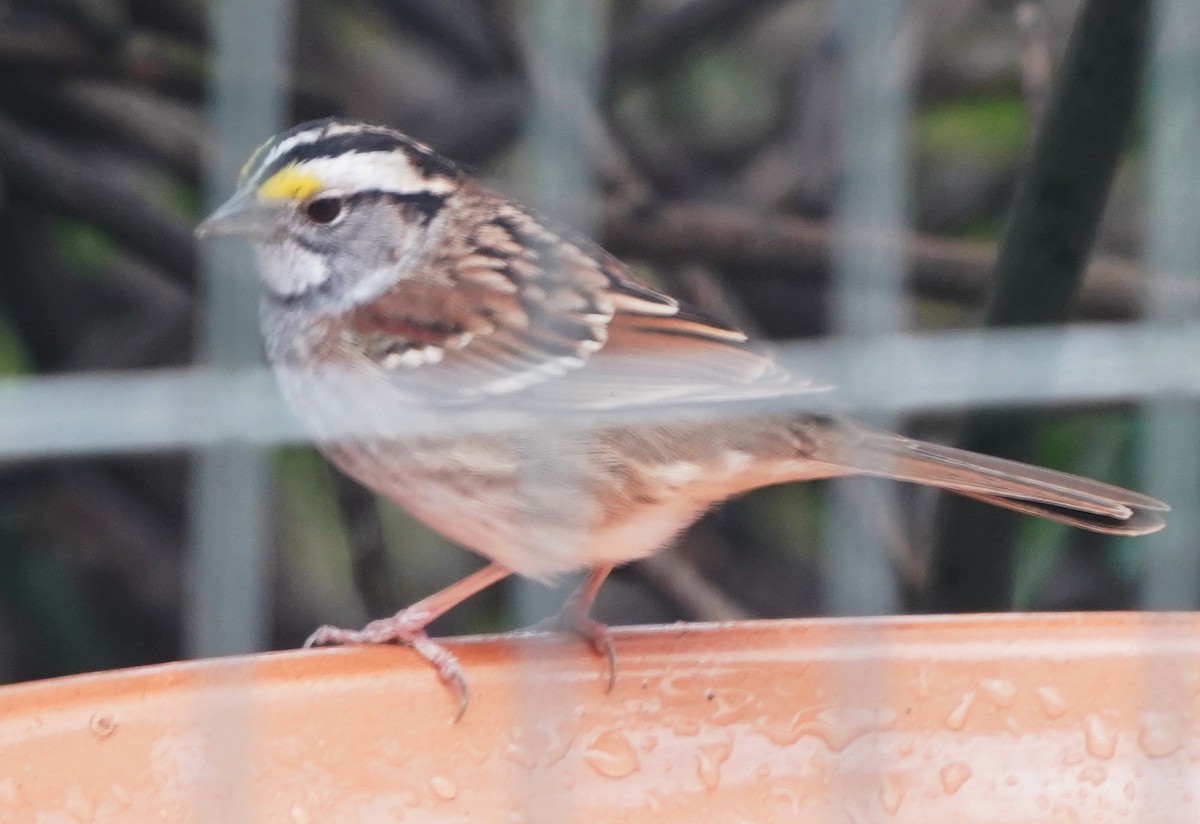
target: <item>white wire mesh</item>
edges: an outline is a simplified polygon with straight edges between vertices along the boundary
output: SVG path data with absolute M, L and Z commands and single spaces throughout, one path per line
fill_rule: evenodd
M 1197 307 L 1159 299 L 1147 325 L 1079 325 L 1048 329 L 904 334 L 906 312 L 898 289 L 900 260 L 862 243 L 843 249 L 838 325 L 845 337 L 775 345 L 773 352 L 791 372 L 837 388 L 757 400 L 733 399 L 703 410 L 674 407 L 598 410 L 587 415 L 493 411 L 451 419 L 414 409 L 397 411 L 389 421 L 398 436 L 519 429 L 534 426 L 591 426 L 613 421 L 660 420 L 684 414 L 727 414 L 742 410 L 847 411 L 888 423 L 910 414 L 1009 406 L 1075 407 L 1119 403 L 1151 403 L 1146 469 L 1149 491 L 1177 504 L 1172 534 L 1149 549 L 1144 598 L 1148 608 L 1194 607 L 1200 595 L 1200 557 L 1194 544 L 1200 475 L 1192 458 L 1200 446 L 1200 430 L 1176 413 L 1200 399 L 1200 326 Z M 208 655 L 263 646 L 266 577 L 261 573 L 267 533 L 262 520 L 270 491 L 264 482 L 263 447 L 305 441 L 308 435 L 284 408 L 268 370 L 249 365 L 244 319 L 236 334 L 223 331 L 228 303 L 216 300 L 211 335 L 214 365 L 184 371 L 14 379 L 0 382 L 0 460 L 16 462 L 66 456 L 205 449 L 196 499 L 196 586 L 191 621 L 194 653 Z M 1200 268 L 1199 228 L 1200 156 L 1194 149 L 1200 105 L 1196 89 L 1198 12 L 1185 0 L 1162 0 L 1159 15 L 1160 67 L 1151 116 L 1151 270 L 1191 276 Z M 892 228 L 904 225 L 904 89 L 879 90 L 872 75 L 858 91 L 878 95 L 849 120 L 880 141 L 849 152 L 852 158 L 879 163 L 890 175 L 881 182 L 870 165 L 851 175 L 844 219 Z M 258 36 L 242 50 L 219 56 L 233 78 L 271 76 L 244 108 L 224 110 L 238 157 L 249 139 L 274 131 L 280 118 L 279 83 L 290 5 L 284 2 L 256 5 L 253 25 L 228 11 L 253 5 L 229 0 L 215 31 L 231 33 L 252 25 Z M 895 586 L 881 548 L 855 555 L 863 535 L 850 529 L 834 534 L 832 563 L 846 563 L 829 576 L 833 609 L 839 612 L 885 612 L 896 608 Z M 853 33 L 867 32 L 849 60 L 873 60 L 897 27 L 904 3 L 843 4 Z M 583 153 L 575 143 L 553 152 L 556 135 L 543 135 L 536 155 L 548 161 L 534 166 L 537 191 L 562 185 L 574 196 L 585 184 L 562 180 L 563 164 Z M 346 417 L 344 434 L 379 433 L 378 422 Z M 229 157 L 214 175 L 223 189 L 231 178 Z M 577 56 L 585 63 L 599 54 L 599 34 L 587 47 L 596 52 Z M 1053 375 L 1026 365 L 1045 362 L 1053 352 Z M 244 309 L 247 293 L 239 289 L 228 296 Z M 853 307 L 855 294 L 872 296 L 871 305 Z M 542 11 L 570 12 L 563 4 L 548 3 Z M 538 36 L 559 37 L 551 24 Z M 221 757 L 247 744 L 236 740 Z M 598 25 L 594 7 L 586 26 Z
M 834 339 L 776 345 L 771 351 L 788 370 L 837 388 L 745 403 L 754 409 L 873 411 L 907 414 L 1022 405 L 1077 406 L 1130 402 L 1159 397 L 1186 400 L 1200 396 L 1200 324 L 1188 323 L 1169 327 L 1095 324 L 1039 329 L 883 335 L 866 341 Z M 28 460 L 36 457 L 188 449 L 230 441 L 252 444 L 292 443 L 308 439 L 305 430 L 290 416 L 277 393 L 271 373 L 267 369 L 215 370 L 199 368 L 183 371 L 7 379 L 0 383 L 0 458 Z M 464 425 L 475 431 L 501 431 L 529 425 L 527 413 L 464 415 L 454 422 L 416 409 L 400 410 L 393 418 L 396 435 L 436 434 Z M 679 407 L 645 408 L 564 415 L 562 425 L 588 426 L 607 421 L 652 420 L 679 414 Z M 1053 348 L 1059 363 L 1052 384 L 1020 368 Z M 346 434 L 355 432 L 354 417 L 346 416 Z

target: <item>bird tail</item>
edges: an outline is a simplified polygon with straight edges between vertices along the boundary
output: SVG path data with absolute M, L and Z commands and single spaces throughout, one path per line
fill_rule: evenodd
M 1159 500 L 1116 486 L 1053 470 L 848 425 L 818 449 L 816 457 L 860 473 L 942 488 L 965 496 L 1024 513 L 1036 515 L 1097 532 L 1121 535 L 1141 535 L 1159 531 L 1165 524 L 1161 514 L 1171 508 Z

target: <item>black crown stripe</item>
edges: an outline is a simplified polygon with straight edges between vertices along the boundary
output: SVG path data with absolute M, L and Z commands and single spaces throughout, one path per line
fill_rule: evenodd
M 377 131 L 358 131 L 336 134 L 298 145 L 273 160 L 260 175 L 260 179 L 266 180 L 283 168 L 291 164 L 324 158 L 337 157 L 348 153 L 403 152 L 419 173 L 428 178 L 440 178 L 458 179 L 462 173 L 455 164 L 428 149 L 397 133 Z

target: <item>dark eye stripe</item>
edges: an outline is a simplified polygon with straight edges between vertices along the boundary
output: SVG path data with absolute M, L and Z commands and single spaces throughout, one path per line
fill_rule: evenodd
M 349 208 L 361 203 L 382 202 L 393 204 L 398 206 L 414 208 L 420 215 L 422 225 L 428 225 L 440 212 L 445 206 L 446 196 L 429 192 L 401 193 L 378 190 L 368 190 L 355 193 L 346 197 L 345 202 Z M 293 239 L 305 248 L 314 251 L 325 252 L 333 250 L 332 244 L 328 247 L 316 240 L 310 240 L 301 236 L 295 236 Z
M 362 202 L 387 202 L 402 206 L 410 206 L 416 209 L 420 216 L 422 225 L 427 225 L 435 218 L 445 205 L 447 199 L 445 195 L 428 192 L 401 193 L 379 190 L 369 190 L 351 194 L 346 200 L 352 205 Z

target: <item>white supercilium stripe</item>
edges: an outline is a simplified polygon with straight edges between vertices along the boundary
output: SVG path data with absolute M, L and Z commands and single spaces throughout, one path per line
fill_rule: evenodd
M 323 157 L 301 162 L 296 169 L 318 179 L 326 190 L 333 192 L 352 192 L 376 190 L 403 194 L 425 192 L 444 194 L 455 190 L 455 181 L 440 177 L 430 178 L 422 174 L 412 163 L 402 150 L 390 152 L 350 152 L 334 157 Z

